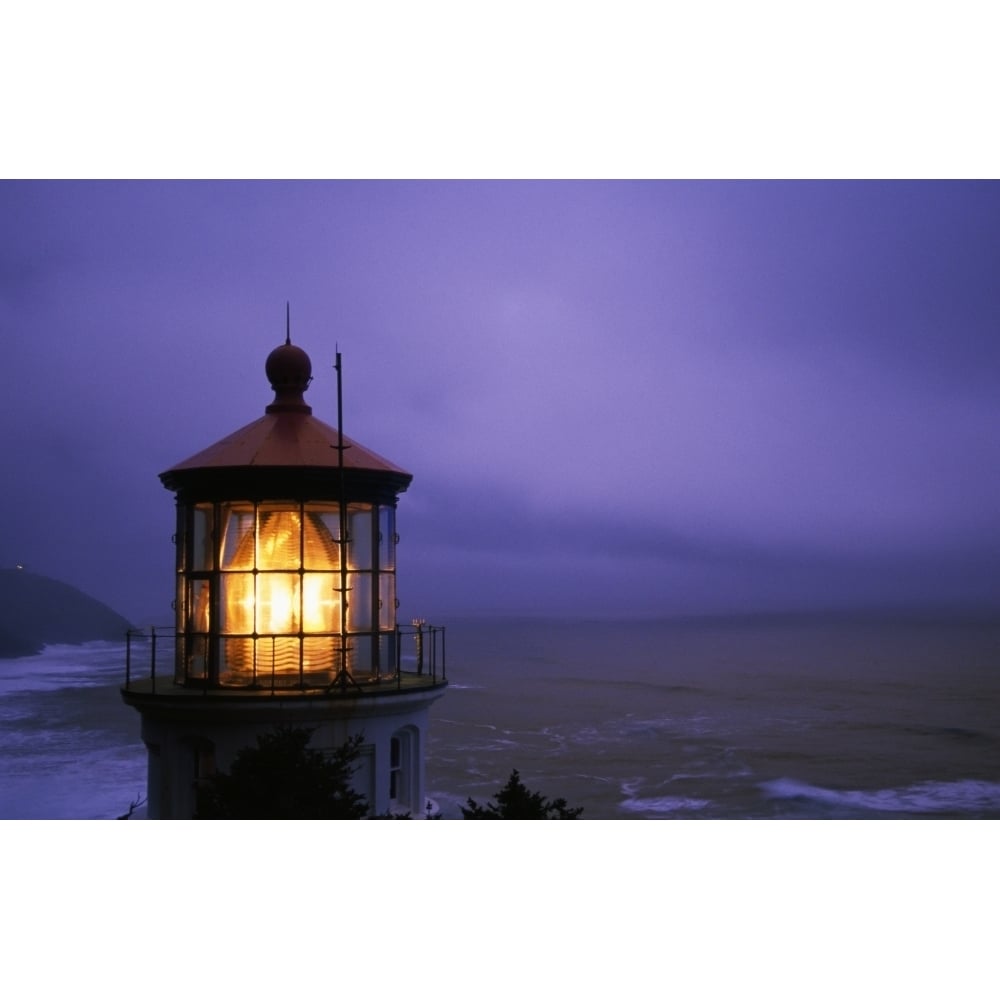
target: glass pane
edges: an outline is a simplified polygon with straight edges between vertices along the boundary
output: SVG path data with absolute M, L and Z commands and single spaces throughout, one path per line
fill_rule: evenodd
M 340 536 L 340 517 L 338 504 L 320 504 L 315 505 L 310 505 L 310 510 L 315 512 L 316 520 L 322 523 L 324 529 L 335 542 L 339 542 Z
M 252 506 L 245 504 L 239 505 L 223 505 L 221 516 L 223 531 L 221 569 L 252 569 L 254 564 L 254 516 Z
M 254 664 L 254 640 L 247 638 L 221 640 L 220 645 L 221 660 L 220 683 L 229 686 L 245 686 L 253 683 L 255 675 Z
M 301 620 L 300 579 L 298 574 L 290 573 L 259 573 L 257 577 L 256 600 L 256 632 L 262 635 L 299 633 Z
M 348 566 L 352 569 L 372 569 L 372 509 L 370 505 L 362 504 L 350 504 L 348 510 L 348 518 L 349 522 L 348 531 L 349 542 L 348 549 Z
M 257 639 L 257 680 L 261 685 L 288 686 L 297 685 L 300 680 L 300 642 L 297 638 L 277 636 Z
M 395 598 L 395 575 L 391 573 L 380 573 L 379 578 L 380 606 L 379 611 L 379 629 L 394 629 L 396 617 Z
M 340 631 L 340 606 L 339 597 L 340 577 L 339 573 L 305 573 L 302 578 L 303 596 L 303 619 L 302 630 L 308 633 Z
M 351 650 L 349 658 L 351 675 L 359 680 L 370 679 L 374 676 L 372 652 L 372 641 L 371 636 L 350 636 L 350 642 Z
M 209 610 L 210 606 L 210 584 L 208 579 L 195 579 L 190 582 L 191 597 L 187 607 L 186 632 L 208 633 L 210 624 Z
M 339 525 L 339 512 L 328 507 L 316 509 L 311 506 L 306 513 L 304 545 L 304 563 L 306 569 L 337 569 L 340 565 Z
M 348 573 L 348 631 L 365 631 L 372 628 L 372 573 Z
M 308 683 L 330 683 L 339 668 L 339 638 L 333 637 L 307 638 L 303 639 L 303 666 Z
M 209 637 L 204 635 L 187 636 L 185 643 L 185 656 L 184 675 L 176 679 L 181 682 L 188 680 L 199 680 L 207 678 L 208 650 Z
M 190 570 L 199 571 L 211 570 L 214 566 L 214 560 L 212 548 L 212 519 L 213 509 L 211 504 L 199 504 L 192 510 L 191 550 Z
M 396 674 L 396 638 L 395 631 L 378 635 L 379 661 L 379 673 L 382 678 L 393 678 Z
M 229 573 L 221 575 L 221 623 L 220 632 L 224 634 L 251 634 L 254 630 L 254 575 L 250 573 Z
M 290 510 L 286 504 L 280 508 L 262 505 L 258 511 L 257 568 L 264 570 L 298 569 L 301 564 L 301 517 L 298 507 Z
M 379 569 L 395 570 L 395 508 L 384 506 L 379 509 Z

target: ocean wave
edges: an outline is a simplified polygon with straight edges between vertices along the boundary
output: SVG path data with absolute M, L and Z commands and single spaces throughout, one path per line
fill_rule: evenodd
M 632 798 L 626 799 L 619 803 L 619 808 L 629 812 L 665 815 L 687 811 L 700 811 L 710 804 L 709 800 L 691 797 L 675 796 L 664 796 L 649 798 Z
M 691 796 L 683 796 L 673 795 L 642 797 L 637 794 L 643 782 L 642 777 L 623 780 L 620 786 L 623 799 L 619 804 L 619 808 L 628 812 L 658 815 L 668 815 L 680 812 L 700 811 L 710 804 L 710 800 Z
M 0 693 L 47 691 L 68 688 L 104 686 L 125 680 L 125 644 L 95 641 L 78 645 L 47 645 L 41 653 L 31 656 L 0 661 Z
M 40 652 L 26 656 L 12 658 L 13 661 L 19 661 L 23 663 L 35 663 L 41 660 L 66 660 L 71 662 L 94 655 L 101 657 L 111 655 L 118 657 L 124 666 L 126 643 L 122 641 L 104 640 L 91 640 L 86 642 L 73 644 L 60 643 L 44 645 Z
M 1000 812 L 1000 783 L 972 780 L 961 780 L 949 782 L 931 781 L 917 783 L 903 788 L 870 790 L 835 790 L 812 785 L 793 779 L 781 778 L 759 784 L 766 797 L 773 799 L 803 799 L 831 806 L 866 811 L 890 813 L 969 813 Z

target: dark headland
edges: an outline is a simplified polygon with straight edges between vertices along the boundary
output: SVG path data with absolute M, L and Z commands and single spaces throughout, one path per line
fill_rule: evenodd
M 68 584 L 18 568 L 0 569 L 0 659 L 37 654 L 47 644 L 77 644 L 97 640 L 122 641 L 131 624 L 106 605 Z

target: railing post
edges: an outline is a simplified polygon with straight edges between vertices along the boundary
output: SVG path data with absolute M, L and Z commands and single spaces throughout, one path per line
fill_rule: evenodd
M 151 693 L 156 694 L 156 627 L 151 625 Z
M 417 664 L 417 676 L 423 675 L 424 661 L 423 636 L 423 626 L 426 620 L 421 618 L 413 618 L 412 623 L 417 630 L 415 640 L 416 644 Z

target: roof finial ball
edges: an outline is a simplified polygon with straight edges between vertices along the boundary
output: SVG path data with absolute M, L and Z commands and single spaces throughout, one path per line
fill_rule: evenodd
M 265 372 L 275 395 L 274 402 L 267 408 L 268 412 L 274 412 L 273 408 L 287 409 L 291 408 L 309 410 L 302 397 L 312 379 L 312 372 L 311 360 L 305 351 L 291 343 L 290 334 L 289 309 L 286 302 L 286 341 L 270 353 L 265 364 Z

